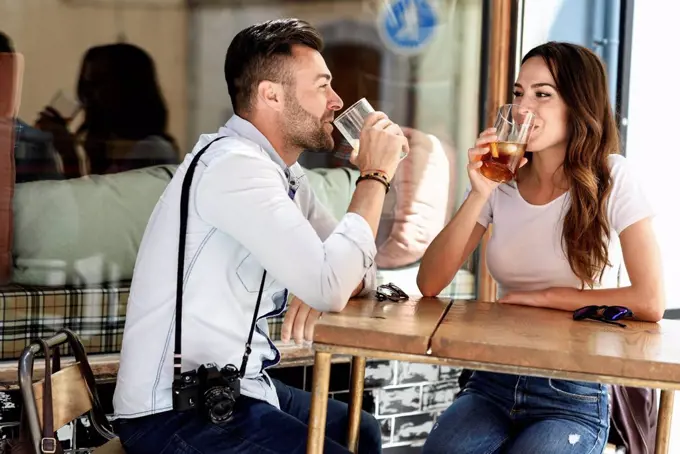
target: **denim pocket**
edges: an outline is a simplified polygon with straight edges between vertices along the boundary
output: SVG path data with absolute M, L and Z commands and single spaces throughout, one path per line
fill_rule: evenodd
M 601 385 L 593 383 L 578 382 L 574 381 L 562 380 L 550 378 L 548 381 L 550 388 L 559 395 L 584 402 L 599 402 L 601 391 Z
M 139 424 L 134 421 L 131 421 L 127 419 L 120 419 L 116 421 L 118 435 L 124 447 L 130 448 L 134 446 L 137 441 L 149 432 L 154 427 L 147 424 Z
M 168 411 L 136 418 L 119 418 L 114 423 L 117 427 L 118 435 L 125 449 L 129 449 L 133 448 L 141 441 L 149 442 L 155 439 L 160 443 L 168 440 L 177 429 L 183 425 L 182 420 L 187 418 L 187 414 L 173 411 Z

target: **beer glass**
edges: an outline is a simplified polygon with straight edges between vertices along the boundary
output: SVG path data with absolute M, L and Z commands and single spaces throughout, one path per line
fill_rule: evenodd
M 525 152 L 529 136 L 534 123 L 534 114 L 516 104 L 506 104 L 499 108 L 495 124 L 497 141 L 489 144 L 489 151 L 480 158 L 483 163 L 480 171 L 486 178 L 501 183 L 510 181 L 514 179 Z

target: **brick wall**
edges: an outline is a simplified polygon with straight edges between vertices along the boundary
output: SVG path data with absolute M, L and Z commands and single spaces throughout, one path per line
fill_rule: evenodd
M 453 400 L 458 390 L 458 379 L 461 369 L 441 366 L 394 361 L 367 361 L 363 409 L 376 416 L 382 427 L 384 454 L 391 454 L 417 452 L 432 428 L 436 418 Z M 329 391 L 331 397 L 348 403 L 351 365 L 347 363 L 332 364 Z M 311 391 L 313 366 L 304 366 L 270 370 L 271 375 L 292 386 Z
M 453 400 L 458 390 L 459 369 L 433 365 L 391 361 L 374 361 L 367 364 L 365 387 L 372 393 L 376 402 L 375 416 L 380 420 L 383 431 L 383 444 L 385 448 L 408 445 L 419 445 L 424 441 L 434 424 L 435 419 Z

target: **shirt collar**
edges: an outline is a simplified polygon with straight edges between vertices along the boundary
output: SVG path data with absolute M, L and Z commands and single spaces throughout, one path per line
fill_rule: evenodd
M 288 166 L 287 166 L 268 140 L 253 124 L 239 116 L 234 114 L 223 127 L 219 131 L 220 135 L 234 136 L 235 135 L 249 140 L 255 143 L 265 150 L 272 160 L 278 164 L 288 176 L 289 172 Z

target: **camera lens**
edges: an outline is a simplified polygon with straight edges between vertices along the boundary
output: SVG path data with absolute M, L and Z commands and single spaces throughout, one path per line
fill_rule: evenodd
M 231 416 L 232 410 L 232 406 L 230 402 L 226 401 L 221 401 L 216 404 L 212 407 L 210 412 L 211 414 L 211 419 L 216 422 L 222 422 L 226 420 Z
M 208 410 L 210 419 L 215 423 L 223 422 L 229 419 L 233 412 L 233 408 L 235 401 L 231 389 L 226 387 L 213 387 L 205 393 L 205 401 L 207 410 Z

